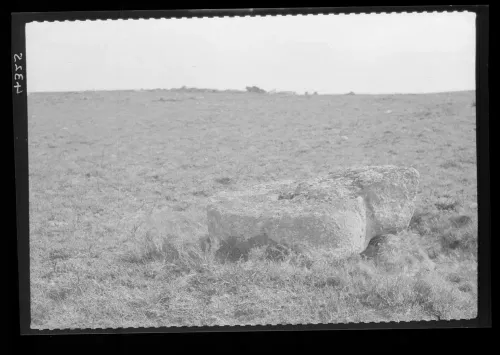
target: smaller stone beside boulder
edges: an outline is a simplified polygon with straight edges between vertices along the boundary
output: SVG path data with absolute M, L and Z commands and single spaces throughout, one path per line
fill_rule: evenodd
M 434 270 L 435 264 L 429 257 L 427 253 L 423 250 L 418 241 L 418 236 L 408 232 L 396 235 L 392 234 L 386 234 L 374 237 L 370 242 L 366 250 L 361 253 L 362 257 L 372 260 L 380 267 L 387 272 L 393 272 L 413 276 L 420 271 L 425 271 Z

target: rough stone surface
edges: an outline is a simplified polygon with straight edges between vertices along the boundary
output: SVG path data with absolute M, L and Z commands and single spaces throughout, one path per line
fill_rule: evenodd
M 357 168 L 342 169 L 320 177 L 304 181 L 296 181 L 288 180 L 258 185 L 243 191 L 235 191 L 221 193 L 212 200 L 207 207 L 208 232 L 210 236 L 223 240 L 234 238 L 240 241 L 245 241 L 260 235 L 266 235 L 269 239 L 278 243 L 315 245 L 331 249 L 341 256 L 362 252 L 374 236 L 398 231 L 407 228 L 414 211 L 414 203 L 417 193 L 420 174 L 413 168 L 390 166 L 369 166 Z

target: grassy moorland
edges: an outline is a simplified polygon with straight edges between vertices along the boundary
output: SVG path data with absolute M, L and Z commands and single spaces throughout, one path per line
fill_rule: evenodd
M 207 92 L 132 91 L 128 92 L 43 93 L 29 95 L 30 268 L 32 329 L 142 327 L 208 325 L 374 322 L 474 318 L 477 312 L 477 263 L 476 156 L 474 92 L 415 95 L 290 96 Z M 341 261 L 333 260 L 322 250 L 312 250 L 305 254 L 290 253 L 284 260 L 269 259 L 264 249 L 253 249 L 247 262 L 220 263 L 211 249 L 202 248 L 199 240 L 207 234 L 205 206 L 211 196 L 220 191 L 283 178 L 307 177 L 339 167 L 382 164 L 413 166 L 422 174 L 417 210 L 408 230 L 371 245 L 365 254 Z

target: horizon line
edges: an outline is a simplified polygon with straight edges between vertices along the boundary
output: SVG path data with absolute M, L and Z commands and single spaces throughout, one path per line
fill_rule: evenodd
M 101 92 L 145 91 L 187 91 L 191 90 L 208 91 L 212 91 L 212 93 L 222 93 L 226 92 L 251 93 L 243 89 L 219 89 L 209 88 L 187 87 L 182 87 L 178 88 L 150 88 L 128 89 L 95 89 L 81 90 L 49 91 L 51 90 L 43 91 L 27 91 L 27 94 L 66 93 L 78 93 Z M 461 90 L 436 91 L 424 92 L 387 92 L 377 93 L 355 92 L 351 91 L 338 93 L 320 93 L 314 90 L 306 91 L 310 96 L 314 96 L 314 91 L 319 95 L 344 95 L 349 96 L 349 94 L 356 96 L 357 95 L 415 95 L 438 94 L 452 93 L 469 92 L 475 92 L 477 89 L 465 89 Z M 299 96 L 305 96 L 305 92 L 301 93 L 293 90 L 277 90 L 273 89 L 260 94 L 271 94 L 290 93 L 294 93 Z

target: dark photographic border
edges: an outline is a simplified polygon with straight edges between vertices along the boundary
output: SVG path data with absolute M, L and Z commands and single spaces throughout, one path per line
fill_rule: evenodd
M 182 10 L 104 11 L 33 13 L 13 13 L 11 19 L 11 67 L 15 169 L 15 199 L 17 238 L 17 252 L 20 335 L 97 334 L 112 334 L 236 332 L 286 331 L 295 330 L 300 331 L 356 329 L 411 329 L 434 328 L 482 328 L 491 326 L 491 260 L 489 156 L 489 84 L 488 80 L 489 50 L 489 6 L 472 5 L 468 6 L 413 6 L 407 7 L 385 6 L 373 7 L 303 8 L 208 10 Z M 479 302 L 478 317 L 473 320 L 370 323 L 285 325 L 180 327 L 134 328 L 34 330 L 30 328 L 29 234 L 29 207 L 27 113 L 27 99 L 26 84 L 28 79 L 25 69 L 26 61 L 25 57 L 26 49 L 25 26 L 28 22 L 134 19 L 142 19 L 261 16 L 284 15 L 352 14 L 427 12 L 461 12 L 467 11 L 476 13 L 476 117 L 478 201 L 479 226 L 478 291 Z M 17 310 L 12 306 L 14 314 Z M 9 271 L 14 272 L 12 266 Z

